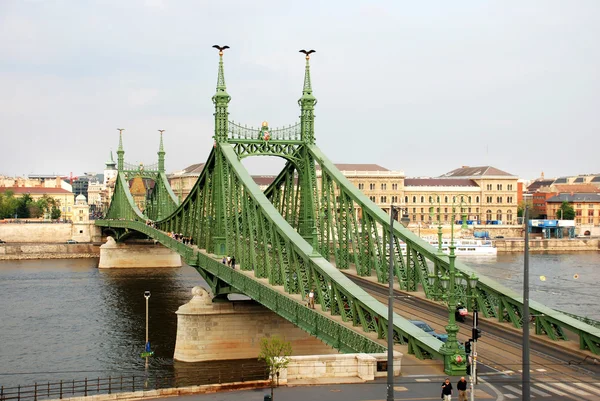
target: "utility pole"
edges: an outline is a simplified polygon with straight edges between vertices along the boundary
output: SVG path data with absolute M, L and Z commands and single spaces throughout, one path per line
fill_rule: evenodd
M 470 400 L 473 401 L 475 400 L 474 395 L 475 385 L 477 381 L 477 369 L 476 371 L 477 363 L 477 340 L 480 336 L 480 332 L 478 328 L 478 311 L 475 309 L 473 313 L 472 341 L 472 363 L 470 379 L 470 390 L 471 388 L 470 396 Z
M 394 281 L 393 249 L 394 243 L 393 225 L 394 219 L 394 206 L 390 204 L 390 215 L 389 238 L 389 261 L 388 282 L 389 286 L 388 307 L 388 334 L 387 332 L 388 342 L 387 369 L 387 401 L 394 401 L 394 382 L 393 359 L 394 356 L 393 351 L 394 342 L 393 309 L 394 293 L 393 289 Z
M 527 204 L 524 212 L 525 220 L 524 268 L 523 289 L 523 335 L 522 358 L 522 389 L 523 401 L 530 401 L 530 356 L 529 325 L 530 316 L 529 309 L 529 209 Z

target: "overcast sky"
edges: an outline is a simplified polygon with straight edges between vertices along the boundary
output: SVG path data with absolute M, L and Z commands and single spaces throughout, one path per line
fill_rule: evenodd
M 125 159 L 129 162 L 155 163 L 159 139 L 158 129 L 163 129 L 168 172 L 205 160 L 212 146 L 213 122 L 211 98 L 215 90 L 218 60 L 213 44 L 227 44 L 232 48 L 224 55 L 231 119 L 257 127 L 265 119 L 273 127 L 297 122 L 304 70 L 303 48 L 318 50 L 311 59 L 313 88 L 316 99 L 316 142 L 334 163 L 377 163 L 392 170 L 403 170 L 407 176 L 436 176 L 461 166 L 491 165 L 529 180 L 545 172 L 546 177 L 600 172 L 600 1 L 403 1 L 296 1 L 240 0 L 236 1 L 164 0 L 0 0 L 0 175 L 101 172 L 111 149 L 116 152 L 119 128 L 124 128 Z M 270 158 L 255 158 L 248 164 L 253 174 L 275 173 L 281 165 Z

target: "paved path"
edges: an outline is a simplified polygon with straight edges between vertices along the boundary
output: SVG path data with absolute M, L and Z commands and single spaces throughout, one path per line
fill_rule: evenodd
M 289 387 L 280 387 L 275 389 L 274 401 L 304 401 L 319 400 L 342 401 L 386 401 L 387 381 L 383 378 L 373 382 L 354 384 L 304 385 Z M 533 398 L 545 401 L 584 400 L 591 401 L 600 400 L 600 379 L 595 382 L 584 381 L 570 382 L 547 381 L 534 375 L 530 391 Z M 476 387 L 475 400 L 503 401 L 520 400 L 522 396 L 521 376 L 513 373 L 499 372 L 480 377 L 480 382 Z M 445 377 L 440 375 L 415 375 L 395 377 L 395 400 L 417 401 L 440 400 L 441 384 Z M 179 401 L 264 401 L 264 396 L 271 393 L 269 388 L 193 395 L 177 397 Z M 453 377 L 451 381 L 454 387 L 459 378 Z M 458 400 L 458 395 L 455 389 L 453 401 Z

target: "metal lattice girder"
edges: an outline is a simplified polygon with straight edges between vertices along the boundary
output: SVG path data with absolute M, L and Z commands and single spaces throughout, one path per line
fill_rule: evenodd
M 477 286 L 473 293 L 468 287 L 468 278 L 476 272 L 457 259 L 455 268 L 462 279 L 456 286 L 459 300 L 466 303 L 468 294 L 475 296 L 478 309 L 486 317 L 494 317 L 501 321 L 508 321 L 516 327 L 521 327 L 522 307 L 522 296 L 502 285 L 484 276 L 477 274 L 479 278 Z M 407 254 L 407 262 L 404 266 L 394 258 L 395 275 L 401 284 L 403 280 L 407 280 L 408 290 L 418 290 L 414 283 L 422 288 L 431 298 L 433 291 L 428 291 L 427 272 L 434 269 L 443 274 L 448 272 L 449 264 L 448 256 L 438 254 L 435 248 L 399 224 L 394 224 L 394 235 L 406 244 Z M 316 145 L 307 145 L 314 157 L 318 162 L 323 176 L 328 175 L 327 179 L 336 183 L 338 192 L 351 198 L 356 208 L 361 210 L 363 220 L 363 226 L 370 230 L 368 241 L 381 241 L 375 233 L 389 229 L 389 216 L 372 202 L 343 176 L 319 149 Z M 544 316 L 541 332 L 553 339 L 561 340 L 565 339 L 564 330 L 573 332 L 580 336 L 582 348 L 597 352 L 599 348 L 595 344 L 600 344 L 600 329 L 575 318 L 554 310 L 534 301 L 530 301 L 530 315 Z M 370 270 L 372 261 L 368 261 L 358 258 L 357 273 L 361 275 Z M 377 277 L 381 283 L 388 274 L 377 271 Z M 379 266 L 380 269 L 387 269 L 388 263 Z M 399 251 L 399 244 L 395 244 L 395 253 Z M 442 290 L 437 282 L 434 288 Z M 368 245 L 371 250 L 378 245 Z
M 179 200 L 168 183 L 168 180 L 164 172 L 160 172 L 154 177 L 155 184 L 146 201 L 146 208 L 145 213 L 150 220 L 157 221 L 172 214 L 176 210 L 179 205 Z

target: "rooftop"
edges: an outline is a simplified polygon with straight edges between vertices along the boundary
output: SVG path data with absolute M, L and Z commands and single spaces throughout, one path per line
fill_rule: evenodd
M 486 176 L 504 176 L 509 177 L 514 176 L 511 174 L 496 168 L 492 166 L 482 166 L 476 167 L 462 166 L 462 167 L 451 171 L 440 176 L 440 178 L 446 178 L 463 177 L 476 178 Z
M 556 184 L 552 186 L 556 189 L 555 192 L 564 193 L 596 193 L 600 192 L 600 188 L 592 184 Z
M 596 193 L 577 193 L 573 194 L 567 193 L 563 193 L 552 197 L 546 200 L 547 203 L 561 203 L 564 201 L 571 203 L 578 202 L 584 203 L 587 202 L 594 202 L 592 203 L 600 202 L 600 194 Z
M 72 192 L 61 188 L 32 187 L 0 187 L 0 192 L 4 192 L 11 191 L 15 194 L 20 194 L 18 195 L 25 194 L 72 194 Z
M 404 183 L 405 187 L 417 187 L 428 186 L 451 187 L 476 187 L 478 186 L 475 182 L 470 179 L 462 178 L 454 179 L 432 178 L 405 178 Z

